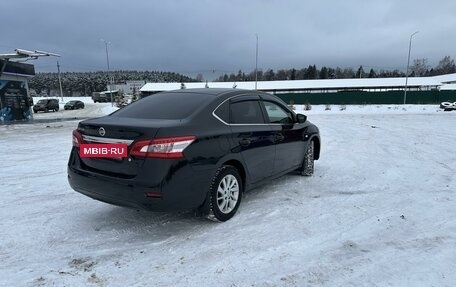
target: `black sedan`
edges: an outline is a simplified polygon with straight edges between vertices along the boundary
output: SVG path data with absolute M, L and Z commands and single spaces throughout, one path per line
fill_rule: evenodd
M 303 175 L 313 175 L 314 163 L 320 156 L 320 138 L 318 128 L 306 119 L 305 115 L 294 113 L 285 103 L 275 96 L 261 92 L 232 89 L 208 89 L 188 89 L 154 94 L 131 104 L 107 116 L 82 121 L 73 132 L 73 145 L 68 164 L 68 180 L 74 190 L 100 201 L 122 206 L 156 211 L 197 210 L 213 220 L 226 221 L 235 214 L 240 204 L 243 192 L 280 176 L 297 170 Z M 125 156 L 106 158 L 85 156 L 87 149 L 82 150 L 82 146 L 104 146 L 109 144 L 122 144 L 128 148 Z
M 85 107 L 83 102 L 78 100 L 73 100 L 68 102 L 64 105 L 64 109 L 66 110 L 83 109 Z

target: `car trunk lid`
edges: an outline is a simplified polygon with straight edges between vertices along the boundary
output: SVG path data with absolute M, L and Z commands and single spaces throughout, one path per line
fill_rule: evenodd
M 81 134 L 84 143 L 103 144 L 112 144 L 119 143 L 128 145 L 128 155 L 124 158 L 95 158 L 85 157 L 81 159 L 86 168 L 94 172 L 100 173 L 113 176 L 129 178 L 137 175 L 144 163 L 144 158 L 135 157 L 130 155 L 130 149 L 135 141 L 147 139 L 154 139 L 157 132 L 160 128 L 173 125 L 177 121 L 173 120 L 125 118 L 110 116 L 100 118 L 92 119 L 81 122 L 78 127 L 78 130 Z

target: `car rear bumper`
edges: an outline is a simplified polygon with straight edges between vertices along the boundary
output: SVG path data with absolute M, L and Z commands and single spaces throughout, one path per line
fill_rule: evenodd
M 189 165 L 170 165 L 168 172 L 158 172 L 156 177 L 146 165 L 142 170 L 140 174 L 132 178 L 122 178 L 110 176 L 85 169 L 77 153 L 72 152 L 70 158 L 68 166 L 68 180 L 70 185 L 75 191 L 100 201 L 115 205 L 139 209 L 144 209 L 154 211 L 178 211 L 195 209 L 203 204 L 210 185 L 212 171 L 199 171 L 194 169 Z M 166 174 L 166 176 L 161 176 L 158 174 Z

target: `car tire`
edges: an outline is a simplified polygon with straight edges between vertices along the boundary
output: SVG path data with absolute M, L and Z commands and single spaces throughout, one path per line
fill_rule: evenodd
M 238 171 L 234 166 L 226 165 L 217 170 L 212 181 L 205 203 L 203 207 L 203 211 L 209 220 L 222 222 L 226 221 L 233 217 L 240 205 L 243 191 L 243 184 Z
M 446 109 L 453 108 L 453 103 L 447 102 L 443 102 L 440 104 L 440 108 L 442 109 Z
M 59 110 L 59 108 L 55 108 L 54 111 L 54 112 L 58 112 Z
M 304 176 L 312 176 L 314 172 L 314 141 L 310 141 L 307 148 L 306 153 L 305 153 L 301 169 L 301 175 Z

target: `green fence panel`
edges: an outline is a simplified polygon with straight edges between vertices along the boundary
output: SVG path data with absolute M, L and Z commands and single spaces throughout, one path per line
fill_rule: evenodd
M 404 100 L 404 91 L 390 91 L 378 92 L 356 91 L 343 91 L 339 92 L 317 93 L 285 93 L 275 94 L 287 103 L 301 104 L 305 104 L 307 103 L 315 105 L 322 104 L 344 104 L 348 105 L 353 104 L 402 104 Z M 442 91 L 434 90 L 432 91 L 408 91 L 406 102 L 408 104 L 438 104 L 443 101 L 456 102 L 456 91 Z

